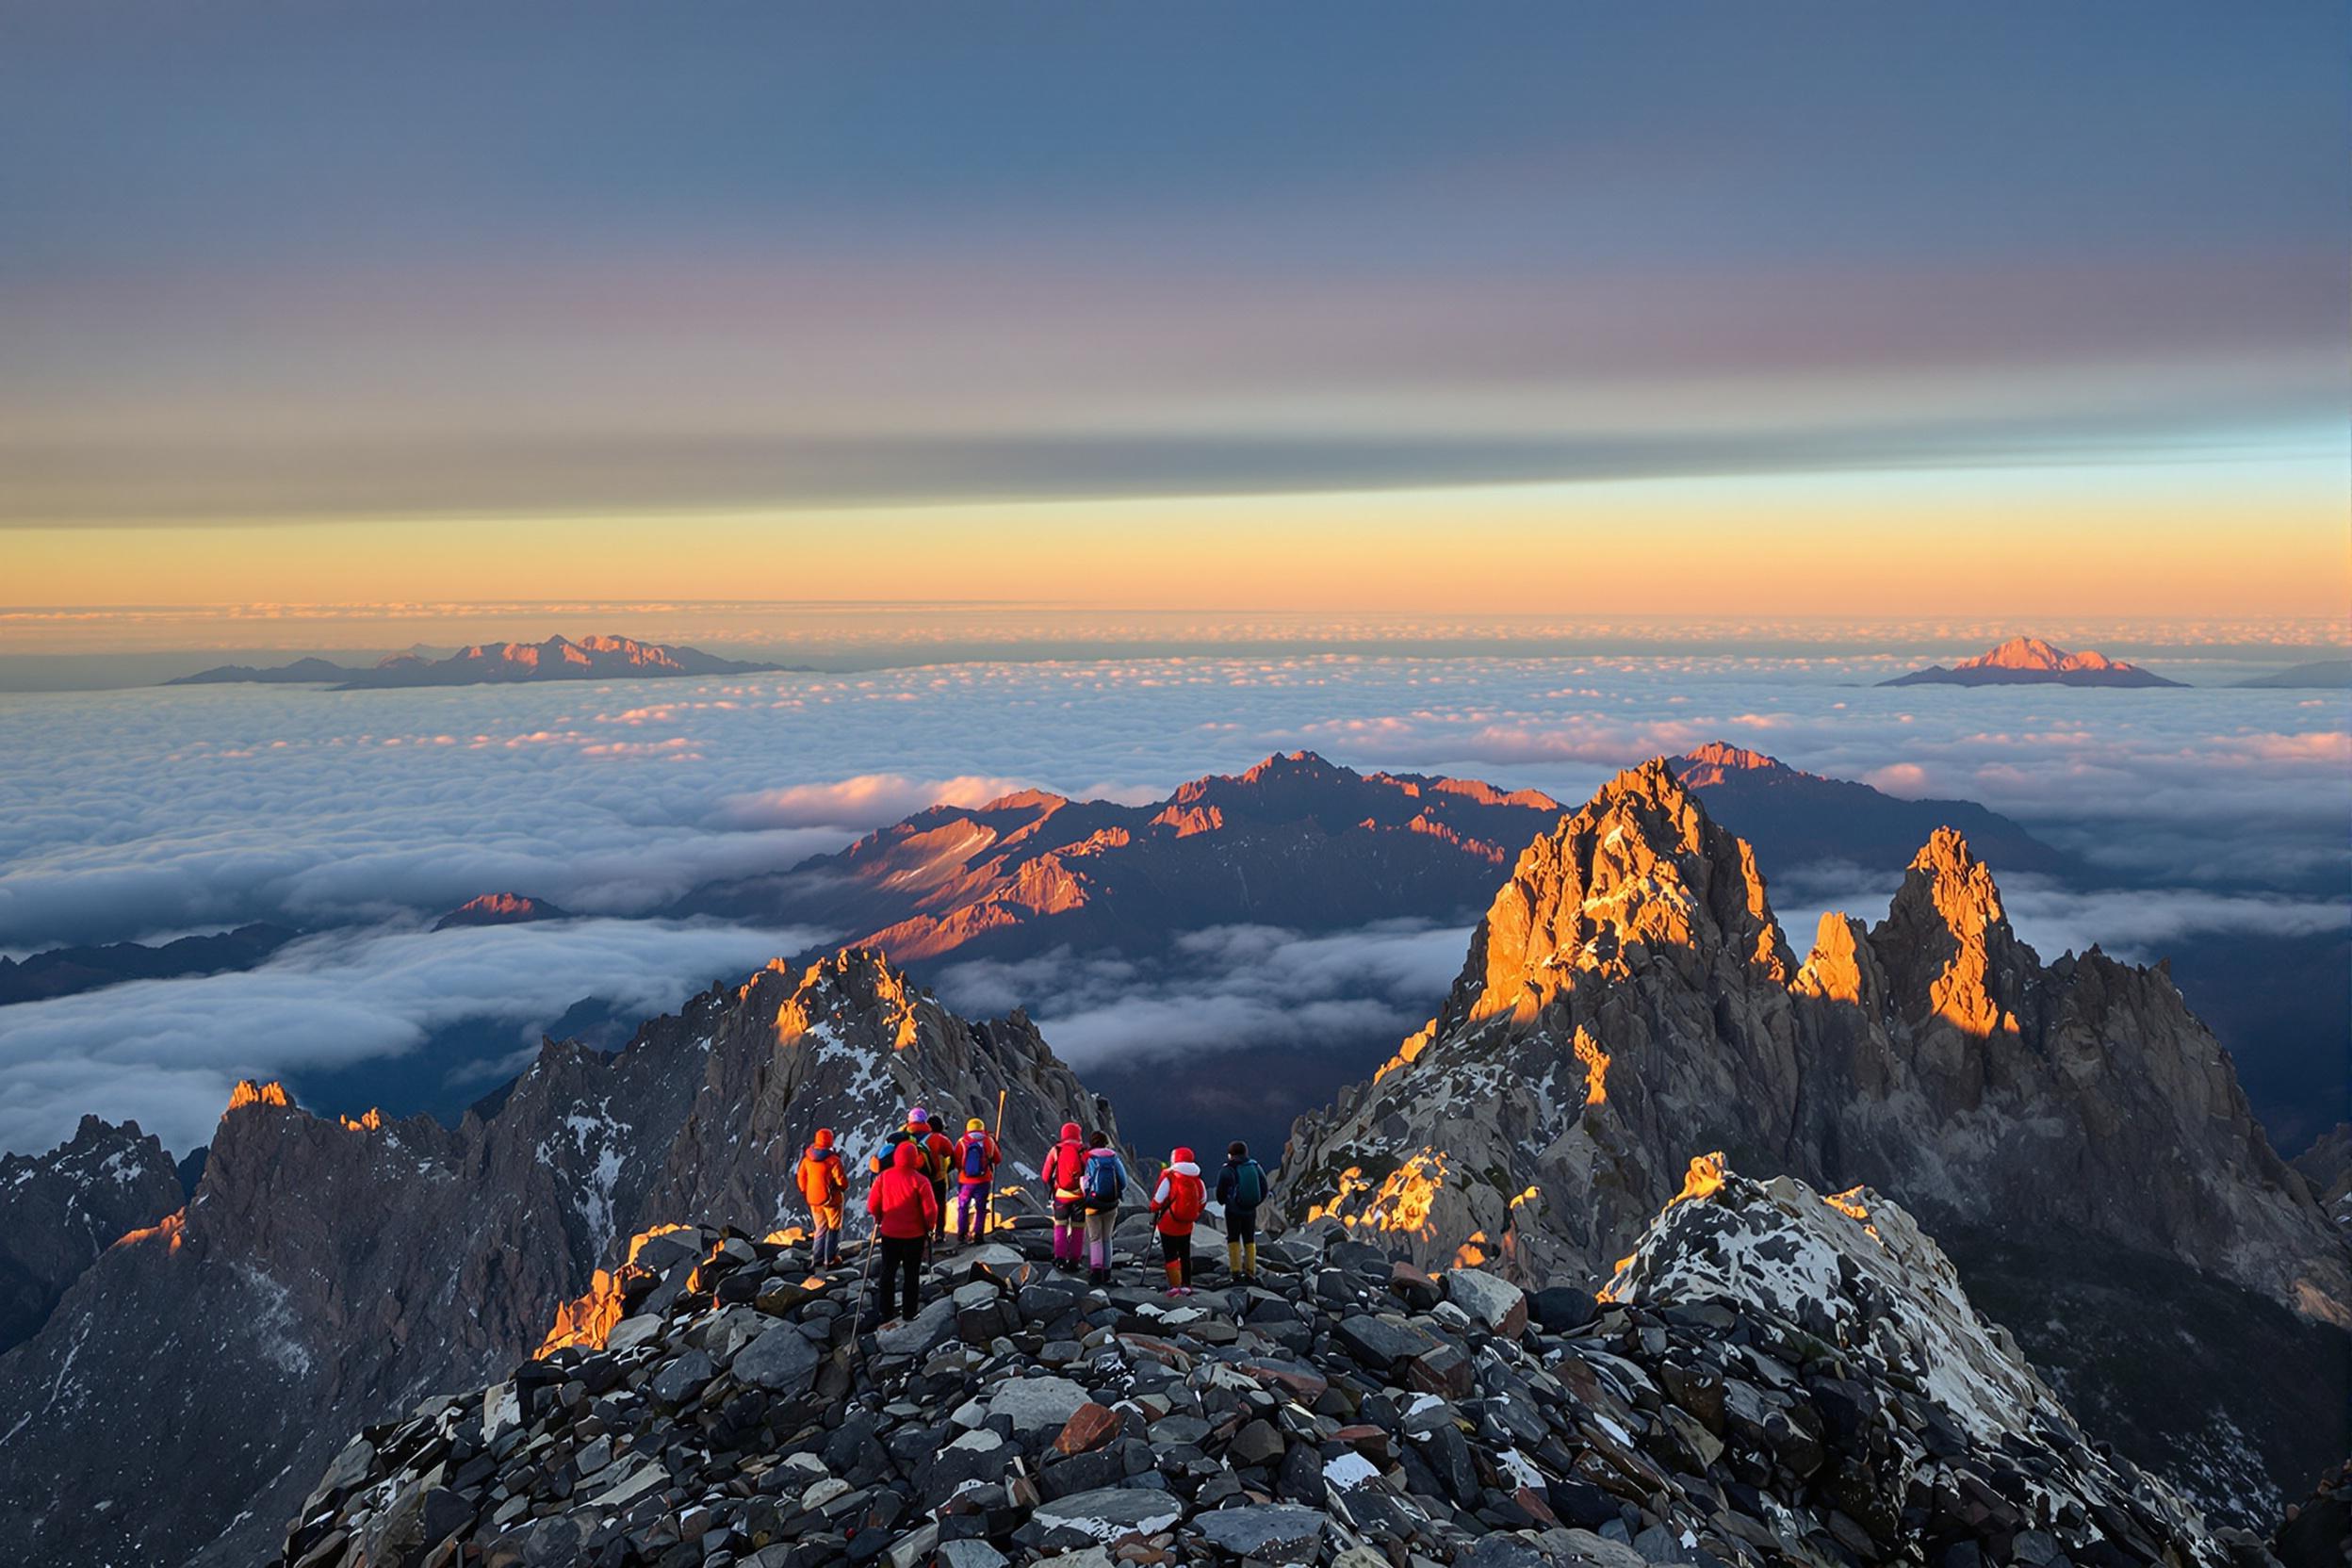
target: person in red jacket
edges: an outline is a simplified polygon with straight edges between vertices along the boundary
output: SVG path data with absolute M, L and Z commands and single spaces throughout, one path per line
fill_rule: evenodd
M 819 1128 L 796 1169 L 796 1183 L 811 1212 L 811 1266 L 822 1270 L 839 1263 L 847 1177 L 830 1128 Z
M 1058 1141 L 1046 1156 L 1040 1168 L 1040 1184 L 1053 1203 L 1054 1266 L 1057 1271 L 1075 1274 L 1082 1266 L 1084 1209 L 1081 1183 L 1087 1146 L 1081 1124 L 1070 1120 L 1062 1125 Z
M 890 1298 L 894 1273 L 898 1281 L 902 1319 L 913 1319 L 919 1305 L 920 1270 L 924 1250 L 938 1217 L 939 1206 L 921 1150 L 911 1141 L 897 1146 L 890 1168 L 873 1180 L 866 1207 L 875 1222 L 881 1254 L 881 1274 L 875 1304 L 869 1314 L 870 1320 L 880 1317 L 882 1304 Z
M 1169 1161 L 1153 1193 L 1150 1206 L 1161 1242 L 1171 1297 L 1191 1295 L 1191 1244 L 1194 1226 L 1206 1202 L 1206 1191 L 1192 1149 L 1185 1147 L 1172 1149 Z

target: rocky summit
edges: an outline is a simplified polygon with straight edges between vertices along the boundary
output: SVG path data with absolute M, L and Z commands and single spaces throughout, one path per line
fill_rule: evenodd
M 650 1021 L 617 1054 L 550 1042 L 529 1070 L 449 1128 L 430 1119 L 320 1118 L 299 1108 L 276 1084 L 241 1086 L 220 1123 L 193 1198 L 160 1222 L 112 1226 L 114 1242 L 73 1282 L 33 1336 L 0 1362 L 0 1534 L 16 1564 L 249 1563 L 259 1556 L 347 1432 L 434 1391 L 482 1380 L 539 1347 L 558 1308 L 622 1262 L 630 1233 L 705 1218 L 760 1235 L 785 1233 L 801 1219 L 792 1169 L 814 1129 L 830 1125 L 853 1161 L 877 1143 L 909 1102 L 993 1119 L 1001 1091 L 1008 1158 L 999 1195 L 1008 1213 L 1037 1200 L 1026 1179 L 1065 1117 L 1116 1125 L 1021 1015 L 986 1023 L 961 1021 L 870 952 L 846 951 L 804 968 L 773 968 L 695 997 L 679 1014 Z
M 1292 1222 L 1401 1247 L 1422 1266 L 1483 1265 L 1521 1280 L 1605 1281 L 1702 1149 L 1833 1189 L 1867 1183 L 1903 1202 L 1949 1245 L 2012 1277 L 2063 1281 L 2093 1249 L 2116 1252 L 2163 1283 L 2129 1308 L 2130 1324 L 2163 1317 L 2191 1290 L 2224 1281 L 2240 1301 L 2195 1337 L 2235 1374 L 2212 1404 L 2165 1405 L 2157 1367 L 2103 1365 L 2018 1287 L 2017 1326 L 2034 1353 L 2076 1364 L 2078 1398 L 2134 1416 L 2147 1460 L 2197 1483 L 2205 1501 L 2262 1511 L 2300 1492 L 2343 1426 L 2319 1409 L 2308 1441 L 2278 1424 L 2266 1381 L 2268 1312 L 2340 1326 L 2352 1318 L 2352 1258 L 2311 1190 L 2268 1147 L 2226 1055 L 2162 971 L 2118 963 L 2095 949 L 2046 964 L 2012 931 L 1992 874 L 1956 832 L 1937 830 L 1915 858 L 1885 920 L 1873 928 L 1833 913 L 1802 961 L 1783 939 L 1753 855 L 1659 760 L 1623 774 L 1524 853 L 1483 920 L 1443 1010 L 1374 1077 L 1295 1125 L 1282 1195 Z M 2152 1385 L 2127 1398 L 2117 1380 Z
M 1055 1275 L 1041 1230 L 940 1260 L 915 1319 L 866 1332 L 850 1271 L 812 1278 L 802 1250 L 710 1228 L 672 1235 L 662 1262 L 627 1282 L 627 1313 L 600 1342 L 559 1348 L 480 1391 L 428 1397 L 401 1420 L 365 1429 L 329 1462 L 287 1528 L 281 1564 L 301 1568 L 660 1564 L 671 1568 L 1056 1564 L 1294 1563 L 1349 1568 L 1643 1568 L 1644 1564 L 2189 1565 L 2263 1560 L 2253 1538 L 2213 1533 L 2167 1489 L 2091 1445 L 2001 1333 L 1975 1316 L 1936 1246 L 1875 1193 L 1821 1198 L 1793 1180 L 1759 1185 L 1707 1162 L 1601 1298 L 1569 1286 L 1534 1292 L 1472 1267 L 1432 1277 L 1377 1246 L 1320 1233 L 1266 1247 L 1260 1282 L 1178 1298 Z

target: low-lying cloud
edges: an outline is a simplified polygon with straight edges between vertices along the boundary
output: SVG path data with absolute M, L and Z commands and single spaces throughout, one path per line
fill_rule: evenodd
M 936 988 L 952 1006 L 972 1014 L 995 1014 L 1024 1004 L 1054 1050 L 1082 1072 L 1097 1064 L 1190 1061 L 1275 1047 L 1311 1049 L 1329 1041 L 1360 1039 L 1368 1032 L 1404 1036 L 1432 1013 L 1461 968 L 1470 933 L 1459 926 L 1390 921 L 1346 931 L 1310 935 L 1277 927 L 1236 924 L 1180 935 L 1164 956 L 1077 955 L 1066 949 L 1017 962 L 972 961 L 942 970 Z
M 519 1051 L 577 1000 L 607 998 L 630 1017 L 661 1015 L 714 980 L 746 974 L 771 958 L 806 950 L 821 934 L 799 928 L 757 929 L 713 923 L 592 919 L 441 932 L 409 929 L 331 933 L 302 939 L 251 972 L 126 985 L 0 1010 L 0 1150 L 46 1149 L 69 1135 L 82 1113 L 136 1119 L 179 1152 L 206 1141 L 235 1081 L 400 1055 L 415 1050 L 437 1028 L 471 1018 L 513 1021 Z

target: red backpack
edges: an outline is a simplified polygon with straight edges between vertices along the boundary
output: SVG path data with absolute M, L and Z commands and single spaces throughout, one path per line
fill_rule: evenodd
M 1162 1212 L 1163 1219 L 1173 1222 L 1179 1231 L 1187 1229 L 1199 1218 L 1205 1205 L 1205 1184 L 1200 1177 L 1170 1170 L 1168 1177 L 1169 1194 Z

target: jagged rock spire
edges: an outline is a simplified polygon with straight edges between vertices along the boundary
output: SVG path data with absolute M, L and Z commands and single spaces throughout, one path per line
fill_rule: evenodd
M 1903 1020 L 1916 1027 L 1936 1022 L 1978 1039 L 1997 1033 L 2017 1034 L 2026 992 L 2040 973 L 2039 958 L 2013 932 L 1991 871 L 1973 856 L 1962 835 L 1948 827 L 1938 829 L 1913 859 L 1885 922 L 1871 934 L 1871 944 L 1888 972 Z

